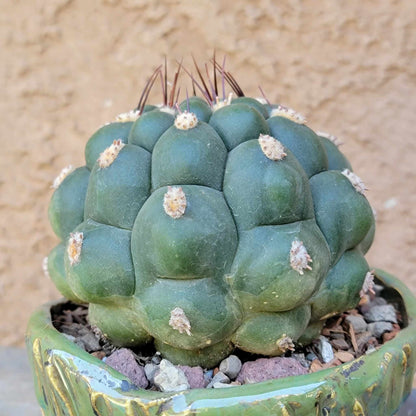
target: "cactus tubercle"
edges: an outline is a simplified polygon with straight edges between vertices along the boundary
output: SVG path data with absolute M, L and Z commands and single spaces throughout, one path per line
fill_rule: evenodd
M 120 114 L 116 116 L 116 121 L 119 122 L 133 122 L 137 120 L 140 116 L 140 112 L 138 109 L 134 109 L 127 112 L 121 113 Z
M 233 95 L 233 94 L 234 93 L 230 92 L 227 98 L 221 99 L 217 96 L 214 103 L 212 103 L 212 107 L 213 111 L 215 111 L 223 107 L 230 105 L 232 101 Z
M 65 167 L 64 167 L 59 174 L 55 179 L 53 182 L 52 187 L 53 189 L 57 189 L 66 177 L 76 169 L 72 166 L 74 165 L 69 165 Z
M 342 172 L 343 175 L 346 176 L 354 187 L 357 192 L 363 195 L 364 195 L 367 188 L 366 188 L 364 183 L 359 176 L 354 173 L 348 169 L 344 169 Z
M 284 117 L 289 119 L 299 124 L 306 124 L 307 122 L 306 118 L 301 114 L 290 108 L 280 105 L 278 107 L 272 110 L 270 115 L 271 117 L 278 116 Z
M 340 141 L 338 137 L 329 133 L 321 131 L 316 131 L 316 134 L 329 140 L 335 145 L 338 147 L 344 143 Z

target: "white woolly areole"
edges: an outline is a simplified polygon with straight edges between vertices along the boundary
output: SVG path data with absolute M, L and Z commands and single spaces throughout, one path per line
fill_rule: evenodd
M 367 272 L 363 283 L 362 289 L 361 289 L 359 294 L 361 298 L 365 297 L 367 293 L 370 293 L 375 294 L 374 287 L 374 276 L 372 272 Z
M 212 105 L 212 108 L 214 112 L 221 108 L 222 108 L 231 104 L 233 96 L 233 94 L 231 91 L 226 99 L 221 99 L 217 96 L 215 101 Z
M 52 186 L 52 188 L 57 189 L 66 177 L 76 169 L 71 165 L 68 165 L 62 169 L 60 173 L 54 180 Z
M 48 257 L 44 257 L 42 261 L 42 269 L 45 276 L 46 277 L 49 279 L 50 279 L 49 269 L 48 268 L 48 264 L 49 260 Z
M 166 214 L 175 219 L 179 218 L 183 216 L 185 212 L 187 203 L 185 194 L 181 187 L 173 187 L 169 186 L 167 191 L 164 196 L 163 207 Z
M 260 103 L 264 105 L 265 105 L 269 104 L 267 100 L 263 97 L 256 97 L 255 99 Z
M 317 131 L 316 134 L 329 140 L 337 146 L 337 147 L 341 145 L 342 143 L 337 136 L 330 134 L 326 132 L 321 131 Z
M 270 117 L 279 116 L 287 118 L 299 124 L 306 124 L 307 121 L 305 117 L 301 114 L 290 108 L 279 105 L 277 108 L 271 110 Z
M 177 129 L 184 130 L 188 130 L 193 128 L 197 125 L 198 121 L 197 117 L 194 113 L 186 111 L 184 111 L 184 112 L 177 115 L 175 119 L 174 124 Z
M 311 258 L 302 242 L 298 240 L 294 240 L 292 243 L 290 253 L 290 264 L 293 269 L 297 271 L 301 275 L 305 274 L 303 269 L 312 270 L 312 268 L 308 263 L 312 262 L 312 258 Z
M 157 106 L 161 112 L 164 112 L 170 114 L 174 116 L 176 113 L 176 109 L 167 105 L 161 104 Z
M 71 267 L 72 266 L 76 264 L 80 262 L 81 253 L 83 242 L 84 237 L 82 232 L 75 232 L 70 234 L 70 237 L 68 243 L 67 249 L 67 253 L 70 263 Z
M 356 191 L 363 195 L 364 195 L 367 188 L 366 188 L 364 183 L 360 178 L 360 177 L 348 169 L 344 169 L 342 172 L 343 175 L 346 176 L 354 187 Z
M 119 122 L 133 122 L 137 120 L 140 116 L 140 111 L 137 109 L 133 110 L 131 110 L 127 112 L 123 113 L 120 114 L 116 116 L 116 121 Z
M 285 333 L 281 338 L 276 341 L 276 345 L 278 346 L 281 351 L 285 352 L 289 350 L 293 351 L 295 348 L 295 346 L 291 337 L 288 337 Z
M 187 335 L 191 336 L 191 327 L 189 319 L 186 316 L 183 310 L 179 307 L 175 307 L 171 312 L 170 320 L 169 321 L 169 325 L 174 329 L 178 331 L 182 334 L 182 333 L 186 332 Z
M 275 138 L 269 135 L 264 134 L 260 134 L 258 140 L 262 151 L 265 155 L 268 158 L 275 161 L 281 160 L 288 155 L 284 152 L 284 146 Z
M 98 159 L 98 163 L 100 168 L 106 168 L 110 166 L 114 161 L 117 157 L 119 153 L 125 145 L 125 143 L 123 143 L 121 139 L 117 139 L 119 140 L 114 140 L 112 144 L 103 151 L 100 155 Z

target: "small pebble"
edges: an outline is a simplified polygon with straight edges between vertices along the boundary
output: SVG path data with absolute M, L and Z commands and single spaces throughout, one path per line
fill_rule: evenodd
M 230 382 L 230 378 L 220 371 L 218 371 L 213 377 L 211 381 L 207 386 L 207 388 L 211 388 L 217 383 L 229 384 Z
M 364 318 L 360 315 L 350 315 L 346 316 L 345 321 L 350 324 L 353 328 L 356 334 L 360 333 L 365 332 L 367 327 L 367 323 Z
M 88 332 L 82 336 L 82 337 L 78 339 L 84 344 L 84 349 L 89 352 L 96 351 L 100 349 L 101 348 L 98 340 L 95 335 L 92 332 Z
M 207 386 L 211 381 L 213 377 L 213 370 L 211 369 L 204 371 L 204 385 Z
M 216 382 L 210 387 L 215 388 L 220 388 L 235 387 L 235 385 L 222 383 L 223 382 Z
M 292 358 L 296 359 L 303 367 L 308 368 L 310 367 L 310 363 L 306 358 L 304 353 L 292 353 Z
M 383 321 L 388 322 L 397 323 L 396 312 L 393 305 L 388 304 L 386 305 L 379 305 L 373 306 L 365 313 L 365 317 L 367 321 L 372 322 L 376 322 Z
M 241 360 L 235 355 L 231 355 L 225 359 L 220 363 L 219 370 L 233 380 L 237 377 L 241 369 L 242 365 Z
M 317 355 L 313 352 L 309 352 L 306 356 L 306 359 L 310 362 L 314 361 L 314 360 L 318 359 Z
M 75 342 L 76 338 L 75 336 L 68 334 L 64 332 L 63 331 L 62 335 L 69 340 L 73 342 Z
M 387 300 L 381 297 L 375 297 L 370 303 L 370 308 L 376 306 L 386 305 L 388 304 Z
M 365 353 L 367 355 L 368 355 L 376 351 L 377 351 L 377 350 L 374 345 L 369 345 Z
M 154 356 L 153 356 L 151 360 L 153 364 L 159 365 L 162 359 L 161 357 L 161 353 L 157 351 Z
M 328 341 L 326 337 L 320 335 L 319 339 L 319 343 L 317 346 L 318 351 L 320 354 L 324 363 L 328 363 L 334 359 L 334 353 L 331 345 Z
M 147 378 L 149 382 L 153 384 L 154 382 L 154 377 L 156 372 L 159 368 L 159 366 L 151 362 L 152 363 L 149 363 L 144 366 L 144 370 Z
M 163 392 L 174 392 L 186 390 L 190 388 L 188 381 L 184 372 L 180 369 L 174 366 L 172 363 L 165 359 L 162 359 L 160 363 L 159 368 L 154 377 L 154 384 Z
M 389 332 L 393 330 L 393 325 L 391 322 L 387 322 L 379 321 L 380 322 L 375 322 L 368 324 L 368 331 L 370 332 L 377 338 L 381 337 L 385 332 Z

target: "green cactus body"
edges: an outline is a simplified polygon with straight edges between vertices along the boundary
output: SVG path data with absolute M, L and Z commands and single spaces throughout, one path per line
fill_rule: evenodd
M 374 222 L 372 210 L 366 198 L 360 192 L 356 191 L 347 177 L 339 171 L 326 171 L 312 177 L 310 182 L 314 203 L 316 220 L 327 241 L 330 248 L 334 264 L 345 251 L 354 247 L 361 243 L 369 232 Z
M 45 272 L 53 281 L 56 287 L 63 296 L 76 302 L 82 303 L 83 301 L 81 298 L 77 297 L 71 288 L 69 283 L 67 279 L 67 274 L 65 268 L 66 247 L 62 242 L 50 252 L 49 256 L 45 258 L 44 269 L 45 267 Z
M 86 192 L 89 180 L 90 172 L 86 167 L 79 168 L 71 172 L 71 166 L 64 169 L 60 176 L 55 181 L 56 190 L 53 195 L 49 207 L 49 219 L 52 227 L 57 236 L 61 239 L 65 239 L 68 235 L 84 218 L 84 208 Z
M 154 146 L 162 134 L 170 127 L 171 127 L 174 121 L 174 116 L 170 113 L 157 110 L 158 111 L 152 111 L 145 113 L 134 122 L 129 133 L 128 140 L 129 144 L 140 146 L 150 152 L 152 152 Z
M 345 156 L 339 149 L 337 143 L 337 137 L 329 135 L 325 133 L 318 132 L 318 138 L 321 143 L 324 147 L 327 155 L 328 161 L 328 170 L 338 170 L 343 171 L 341 170 L 347 169 L 352 170 L 351 164 Z
M 117 345 L 134 346 L 153 342 L 165 357 L 177 364 L 214 366 L 235 347 L 257 354 L 280 355 L 322 326 L 322 319 L 356 305 L 369 271 L 363 255 L 370 247 L 374 233 L 374 220 L 371 208 L 363 194 L 364 187 L 339 149 L 325 137 L 315 134 L 296 114 L 279 106 L 265 105 L 249 97 L 214 101 L 209 105 L 201 98 L 191 97 L 175 109 L 149 107 L 147 112 L 103 126 L 88 141 L 85 152 L 86 166 L 73 171 L 57 187 L 51 201 L 50 217 L 53 228 L 62 241 L 50 254 L 47 269 L 58 288 L 69 299 L 90 303 L 90 321 Z
M 212 110 L 209 104 L 203 98 L 196 96 L 192 96 L 181 103 L 179 107 L 181 111 L 186 111 L 191 112 L 196 115 L 197 119 L 200 121 L 208 123 L 210 119 L 212 114 Z
M 120 140 L 124 143 L 127 143 L 130 131 L 134 122 L 128 121 L 126 122 L 116 122 L 107 124 L 103 126 L 96 132 L 91 137 L 87 143 L 85 149 L 86 166 L 91 170 L 102 152 L 112 144 L 114 140 Z
M 231 103 L 232 104 L 244 104 L 249 106 L 250 107 L 256 109 L 266 120 L 269 116 L 269 113 L 266 107 L 258 100 L 254 98 L 243 96 L 245 97 L 238 97 L 233 99 Z
M 320 291 L 312 297 L 312 321 L 318 321 L 353 308 L 356 306 L 363 284 L 363 278 L 369 271 L 369 267 L 365 259 L 358 249 L 355 249 L 346 251 L 332 268 L 326 276 L 320 288 Z
M 225 162 L 227 157 L 227 151 L 222 140 L 211 126 L 203 122 L 198 122 L 197 126 L 188 130 L 180 130 L 173 126 L 168 129 L 160 138 L 154 148 L 152 156 L 152 188 L 155 189 L 166 185 L 187 184 L 202 185 L 221 190 L 223 178 Z
M 316 134 L 310 128 L 303 124 L 298 123 L 282 116 L 272 116 L 267 121 L 270 129 L 271 135 L 275 137 L 294 154 L 302 166 L 309 178 L 310 177 L 320 172 L 328 169 L 328 157 L 324 147 Z
M 213 113 L 210 119 L 209 123 L 219 134 L 228 150 L 231 150 L 241 143 L 253 139 L 258 139 L 260 134 L 268 134 L 269 130 L 267 123 L 263 116 L 255 109 L 246 104 L 236 104 L 223 106 Z

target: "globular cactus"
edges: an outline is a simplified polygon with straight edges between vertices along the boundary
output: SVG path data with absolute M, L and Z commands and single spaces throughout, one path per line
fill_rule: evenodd
M 237 96 L 218 98 L 216 82 L 211 91 L 201 77 L 200 84 L 193 78 L 193 84 L 201 88 L 203 98 L 193 96 L 176 105 L 175 83 L 168 101 L 166 82 L 164 88 L 165 103 L 161 106 L 145 106 L 144 102 L 161 70 L 157 70 L 148 83 L 137 109 L 102 127 L 89 139 L 85 151 L 86 167 L 67 169 L 57 178 L 49 212 L 52 227 L 62 242 L 50 253 L 46 266 L 49 274 L 62 294 L 72 301 L 89 303 L 89 318 L 115 345 L 138 346 L 153 341 L 162 355 L 175 363 L 212 367 L 236 347 L 252 353 L 274 356 L 282 354 L 315 335 L 326 318 L 356 306 L 361 296 L 371 288 L 371 274 L 364 256 L 374 237 L 374 215 L 364 193 L 365 187 L 330 135 L 316 133 L 305 125 L 305 119 L 293 110 L 261 100 L 246 97 L 229 73 L 215 65 L 223 80 L 229 82 Z

